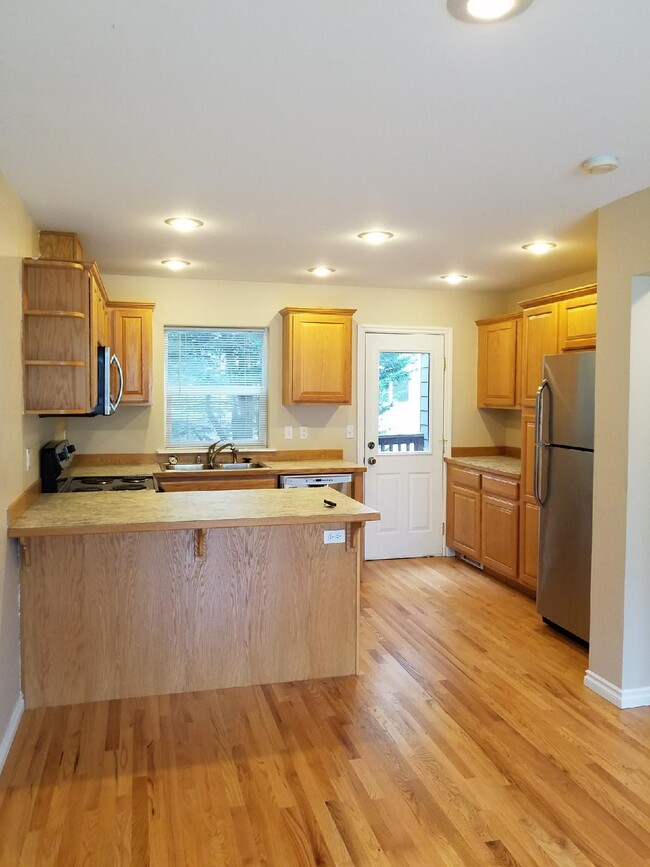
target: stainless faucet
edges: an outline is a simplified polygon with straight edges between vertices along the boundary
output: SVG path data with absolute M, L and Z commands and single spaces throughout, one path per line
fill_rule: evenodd
M 238 461 L 238 451 L 234 443 L 231 442 L 219 444 L 220 440 L 218 440 L 209 446 L 207 454 L 207 463 L 209 468 L 214 469 L 215 459 L 216 455 L 222 451 L 229 448 L 231 451 L 233 464 Z

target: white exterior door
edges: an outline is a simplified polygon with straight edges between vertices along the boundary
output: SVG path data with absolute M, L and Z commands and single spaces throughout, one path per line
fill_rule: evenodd
M 381 512 L 381 521 L 366 523 L 365 555 L 368 560 L 442 555 L 444 551 L 443 528 L 444 387 L 445 383 L 445 334 L 393 333 L 365 333 L 365 368 L 364 457 L 367 468 L 365 480 L 365 502 Z

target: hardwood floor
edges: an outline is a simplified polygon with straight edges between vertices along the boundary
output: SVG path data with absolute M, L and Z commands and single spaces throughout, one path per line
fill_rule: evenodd
M 356 865 L 419 867 L 486 865 L 565 865 L 627 867 L 650 864 L 650 709 L 620 711 L 582 686 L 587 652 L 544 627 L 529 600 L 456 561 L 430 559 L 366 563 L 362 597 L 362 676 L 317 681 L 99 703 L 25 713 L 0 782 L 0 865 L 52 865 L 186 867 L 229 865 Z

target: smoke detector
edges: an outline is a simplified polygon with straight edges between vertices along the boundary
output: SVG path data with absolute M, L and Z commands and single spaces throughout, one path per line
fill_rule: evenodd
M 581 163 L 581 167 L 586 174 L 603 174 L 615 171 L 619 166 L 619 162 L 617 157 L 613 155 L 599 155 L 586 159 Z

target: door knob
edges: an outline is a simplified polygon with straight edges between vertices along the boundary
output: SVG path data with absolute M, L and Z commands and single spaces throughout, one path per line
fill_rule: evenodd
M 373 449 L 375 448 L 375 444 L 374 441 L 370 441 L 367 445 L 369 449 Z
M 367 463 L 370 465 L 375 465 L 376 463 L 376 458 L 372 456 L 367 459 Z

